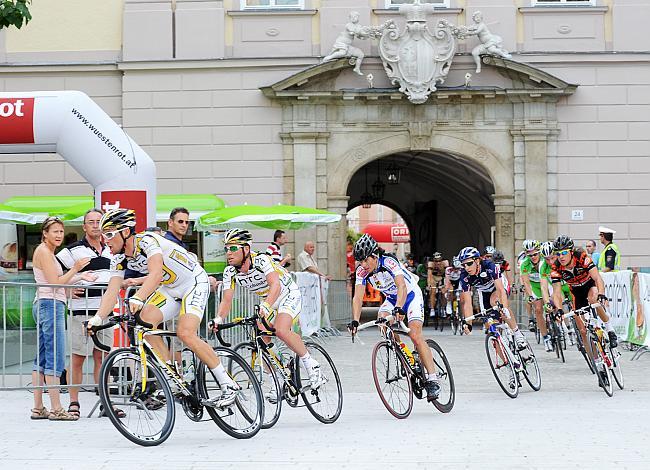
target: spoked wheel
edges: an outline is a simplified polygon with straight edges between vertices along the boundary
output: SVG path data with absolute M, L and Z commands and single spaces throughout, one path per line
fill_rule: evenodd
M 301 363 L 298 357 L 295 358 L 295 373 L 296 381 L 301 391 L 301 395 L 304 402 L 308 409 L 316 419 L 325 424 L 330 424 L 334 422 L 339 418 L 342 408 L 343 401 L 341 381 L 337 370 L 331 358 L 322 346 L 312 342 L 306 342 L 305 345 L 311 357 L 319 363 L 323 381 L 317 389 L 312 389 L 310 383 L 308 372 Z
M 282 388 L 275 369 L 266 355 L 259 353 L 255 344 L 250 342 L 245 342 L 235 346 L 234 351 L 241 356 L 252 369 L 256 378 L 260 384 L 264 403 L 264 420 L 262 426 L 263 429 L 267 429 L 276 424 L 280 416 L 283 397 L 282 392 Z
M 562 339 L 564 336 L 562 329 L 556 321 L 552 321 L 553 335 L 553 339 L 554 345 L 556 352 L 557 357 L 561 359 L 563 363 L 566 362 L 564 354 L 564 348 L 562 344 Z
M 576 346 L 582 355 L 586 362 L 592 374 L 595 374 L 595 367 L 593 359 L 589 357 L 585 348 L 583 338 L 581 333 L 578 327 L 574 317 L 570 317 L 572 327 L 575 333 Z
M 535 336 L 537 344 L 540 344 L 541 340 L 541 332 L 538 326 L 537 327 L 537 323 L 535 323 Z
M 541 372 L 537 361 L 531 346 L 526 342 L 526 348 L 516 352 L 521 362 L 522 372 L 526 380 L 534 391 L 539 391 L 541 388 Z
M 409 416 L 413 407 L 413 394 L 411 381 L 407 375 L 407 365 L 403 363 L 403 359 L 395 350 L 392 343 L 385 341 L 376 344 L 373 350 L 372 357 L 372 369 L 375 386 L 382 402 L 388 411 L 395 417 L 399 419 L 403 419 Z
M 516 398 L 519 391 L 519 383 L 515 373 L 514 364 L 510 360 L 504 345 L 496 335 L 486 334 L 485 348 L 489 363 L 495 378 L 504 392 L 511 398 Z
M 609 397 L 613 397 L 613 383 L 612 372 L 610 368 L 607 364 L 601 347 L 596 337 L 589 333 L 588 336 L 589 345 L 587 349 L 587 354 L 592 358 L 594 367 L 598 380 L 599 385 Z
M 205 406 L 209 415 L 222 430 L 233 437 L 241 439 L 251 438 L 260 430 L 263 420 L 264 405 L 260 385 L 253 371 L 243 358 L 230 349 L 222 347 L 214 347 L 214 351 L 219 357 L 227 372 L 239 388 L 237 396 L 233 403 L 222 408 L 210 406 Z M 203 400 L 217 399 L 223 394 L 221 385 L 213 373 L 204 363 L 200 363 L 197 373 L 197 380 L 199 392 Z
M 461 322 L 457 311 L 452 313 L 451 322 L 452 330 L 454 335 L 457 335 L 458 331 L 459 331 Z
M 155 446 L 165 441 L 171 433 L 175 422 L 174 398 L 169 384 L 161 371 L 147 362 L 145 372 L 139 353 L 129 348 L 122 348 L 111 352 L 104 361 L 100 372 L 99 393 L 103 408 L 113 424 L 121 434 L 131 441 L 142 446 Z M 124 413 L 125 417 L 119 417 L 119 411 Z M 143 385 L 143 377 L 147 379 Z
M 622 390 L 624 387 L 624 379 L 623 372 L 621 367 L 622 359 L 621 355 L 617 348 L 611 348 L 610 346 L 608 356 L 611 362 L 611 369 L 612 375 L 618 387 Z
M 432 354 L 436 370 L 436 374 L 441 388 L 439 398 L 433 401 L 434 406 L 440 411 L 444 413 L 450 412 L 454 405 L 455 399 L 455 386 L 453 376 L 450 365 L 445 354 L 440 346 L 436 342 L 431 339 L 427 339 L 426 341 Z

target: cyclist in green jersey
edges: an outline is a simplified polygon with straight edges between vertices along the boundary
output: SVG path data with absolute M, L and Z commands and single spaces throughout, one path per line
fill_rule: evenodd
M 543 258 L 539 265 L 540 283 L 544 306 L 544 309 L 547 313 L 556 310 L 551 295 L 554 288 L 552 284 L 551 275 L 552 270 L 551 265 L 556 261 L 557 257 L 554 251 L 554 246 L 553 241 L 546 241 L 541 246 L 541 255 Z M 561 287 L 563 298 L 569 300 L 572 306 L 573 299 L 568 283 L 562 282 Z M 574 336 L 575 332 L 570 324 L 567 323 L 567 329 L 570 343 L 572 346 L 575 342 Z M 556 308 L 562 308 L 562 305 Z
M 528 302 L 532 305 L 538 327 L 543 337 L 545 349 L 548 353 L 554 350 L 547 329 L 543 314 L 543 306 L 542 302 L 543 298 L 540 283 L 539 265 L 541 260 L 540 253 L 541 245 L 539 241 L 535 240 L 524 240 L 523 247 L 527 255 L 520 267 L 520 272 L 521 280 L 528 298 Z

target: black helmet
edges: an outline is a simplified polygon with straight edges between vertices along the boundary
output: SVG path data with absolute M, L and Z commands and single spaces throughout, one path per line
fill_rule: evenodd
M 370 256 L 378 252 L 379 248 L 377 242 L 368 234 L 364 234 L 356 241 L 354 248 L 354 256 L 355 260 L 360 261 L 364 260 Z
M 115 209 L 107 212 L 103 215 L 100 221 L 100 228 L 102 232 L 109 232 L 120 231 L 126 228 L 131 228 L 133 232 L 136 225 L 136 216 L 135 211 L 128 209 Z
M 504 262 L 504 255 L 502 251 L 498 250 L 494 250 L 492 255 L 493 259 L 493 262 L 496 264 L 500 264 Z
M 565 235 L 559 235 L 554 242 L 554 250 L 557 251 L 568 249 L 571 250 L 574 248 L 574 242 L 569 236 Z

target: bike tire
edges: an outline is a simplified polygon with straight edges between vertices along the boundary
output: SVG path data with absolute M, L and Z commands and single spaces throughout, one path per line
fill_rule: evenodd
M 588 336 L 589 347 L 587 353 L 592 359 L 594 368 L 596 371 L 599 387 L 601 387 L 608 397 L 613 397 L 613 382 L 610 368 L 606 365 L 604 356 L 601 351 L 602 348 L 597 337 L 589 331 Z M 596 363 L 595 358 L 599 359 L 600 366 Z
M 436 372 L 441 388 L 441 392 L 439 398 L 433 401 L 433 405 L 442 413 L 449 413 L 453 408 L 455 401 L 455 385 L 452 370 L 446 355 L 440 346 L 433 339 L 427 339 L 426 342 L 432 352 L 434 363 L 436 368 Z
M 254 373 L 261 387 L 264 404 L 264 417 L 262 425 L 262 429 L 268 429 L 272 427 L 276 424 L 280 417 L 283 399 L 282 389 L 276 369 L 266 354 L 260 353 L 255 343 L 251 342 L 242 342 L 234 347 L 233 350 L 247 361 Z M 275 397 L 276 404 L 273 402 Z
M 564 353 L 564 349 L 562 343 L 563 332 L 560 327 L 555 320 L 553 323 L 554 338 L 554 342 L 556 349 L 556 353 L 558 357 L 564 364 L 566 362 Z
M 570 320 L 572 324 L 572 328 L 574 329 L 576 342 L 576 346 L 578 350 L 582 355 L 589 368 L 590 372 L 595 375 L 595 367 L 592 360 L 589 358 L 585 348 L 583 340 L 582 335 L 579 329 L 576 321 L 574 317 L 571 317 Z
M 295 368 L 294 375 L 304 403 L 312 415 L 320 422 L 326 424 L 334 423 L 340 416 L 343 404 L 343 398 L 341 380 L 335 365 L 330 356 L 322 346 L 311 341 L 306 341 L 305 345 L 311 357 L 319 362 L 322 373 L 327 381 L 321 385 L 316 390 L 312 390 L 309 386 L 309 380 L 307 372 L 299 359 L 297 354 L 295 358 Z
M 490 367 L 497 382 L 506 395 L 513 399 L 517 397 L 519 392 L 519 384 L 513 364 L 509 359 L 509 355 L 505 350 L 506 347 L 502 342 L 497 335 L 491 334 L 487 334 L 485 338 L 485 349 Z M 505 382 L 503 377 L 499 376 L 499 371 L 502 370 L 511 372 Z M 514 377 L 513 387 L 510 386 L 510 377 Z
M 141 355 L 136 351 L 130 348 L 120 348 L 111 352 L 103 362 L 100 370 L 99 387 L 99 395 L 104 411 L 112 423 L 121 434 L 132 442 L 145 447 L 156 446 L 164 442 L 170 435 L 173 429 L 175 421 L 175 414 L 174 397 L 167 379 L 157 366 L 153 365 L 151 361 L 147 361 L 147 370 L 143 376 Z M 161 391 L 164 396 L 164 401 L 156 398 L 157 404 L 164 404 L 156 409 L 152 409 L 145 402 L 152 397 L 156 391 Z M 120 419 L 115 410 L 120 407 L 126 408 L 126 416 Z M 161 428 L 154 433 L 150 426 L 162 422 Z M 146 419 L 138 419 L 134 416 L 140 411 L 144 412 Z M 141 378 L 147 376 L 147 384 L 143 392 Z M 151 434 L 143 434 L 148 423 Z M 151 419 L 152 414 L 162 419 Z M 124 364 L 116 365 L 123 360 Z
M 232 405 L 225 409 L 219 410 L 210 406 L 204 407 L 212 419 L 226 434 L 238 439 L 249 439 L 258 433 L 264 421 L 264 405 L 260 386 L 253 371 L 244 359 L 229 348 L 221 347 L 212 347 L 231 377 L 241 388 L 240 394 Z M 202 399 L 209 399 L 221 395 L 221 388 L 217 379 L 204 363 L 200 362 L 197 368 L 197 386 Z M 246 393 L 247 398 L 243 398 Z
M 541 389 L 542 381 L 540 368 L 532 347 L 527 342 L 524 350 L 516 352 L 522 365 L 522 372 L 526 381 L 534 391 L 538 391 Z
M 395 418 L 404 419 L 410 415 L 413 407 L 413 393 L 411 381 L 406 372 L 409 368 L 401 355 L 396 352 L 394 344 L 388 341 L 383 341 L 376 344 L 373 349 L 372 356 L 372 370 L 375 386 L 381 400 L 385 407 Z M 400 393 L 404 397 L 394 404 L 391 399 Z M 386 388 L 391 388 L 388 393 L 385 392 Z M 393 384 L 399 384 L 399 386 L 393 386 Z
M 535 324 L 535 336 L 537 344 L 540 344 L 541 340 L 541 332 L 536 323 Z
M 622 357 L 620 353 L 616 348 L 608 347 L 608 356 L 612 363 L 611 367 L 612 375 L 619 389 L 624 389 L 624 379 L 623 372 L 621 366 L 622 361 L 621 360 Z

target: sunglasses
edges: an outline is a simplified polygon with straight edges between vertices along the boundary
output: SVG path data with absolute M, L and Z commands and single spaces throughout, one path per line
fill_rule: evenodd
M 114 238 L 120 231 L 118 230 L 114 231 L 108 232 L 104 232 L 103 231 L 102 236 L 105 240 L 110 240 Z
M 234 245 L 226 247 L 226 251 L 232 252 L 233 253 L 239 251 L 242 247 L 237 245 Z
M 560 251 L 556 251 L 556 254 L 560 256 L 562 256 L 567 255 L 571 253 L 571 250 L 564 250 Z
M 475 261 L 473 259 L 472 261 L 466 262 L 461 263 L 462 266 L 465 267 L 469 267 L 473 265 Z
M 536 252 L 528 253 L 527 254 L 532 257 L 533 256 L 539 256 L 541 252 L 537 251 Z

